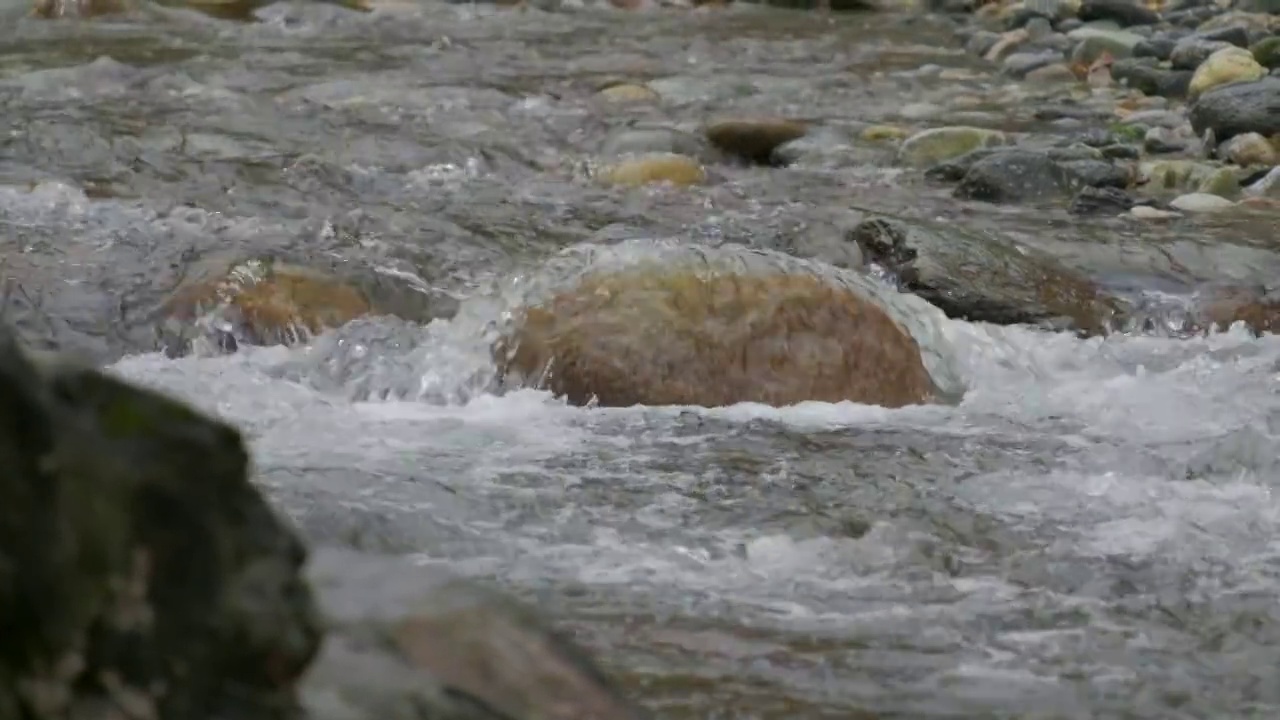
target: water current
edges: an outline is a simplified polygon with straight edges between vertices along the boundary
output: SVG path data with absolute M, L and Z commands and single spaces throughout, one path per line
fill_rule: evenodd
M 855 205 L 930 215 L 948 212 L 940 194 L 864 162 L 802 168 L 723 168 L 707 188 L 607 191 L 582 180 L 580 164 L 605 131 L 657 111 L 691 124 L 718 110 L 881 121 L 903 103 L 995 88 L 937 80 L 933 68 L 970 63 L 931 22 L 894 18 L 825 19 L 762 9 L 621 11 L 589 8 L 513 11 L 475 6 L 390 7 L 370 14 L 283 4 L 260 10 L 260 23 L 221 22 L 170 9 L 96 23 L 11 21 L 18 30 L 0 41 L 0 94 L 11 129 L 0 158 L 4 259 L 33 334 L 100 359 L 119 375 L 170 391 L 239 424 L 252 444 L 260 483 L 314 544 L 396 554 L 490 581 L 541 604 L 597 656 L 628 692 L 663 718 L 1259 718 L 1280 716 L 1280 502 L 1273 496 L 1280 443 L 1280 339 L 1234 331 L 1192 339 L 1130 334 L 1091 339 L 947 319 L 922 303 L 899 300 L 895 312 L 916 327 L 936 372 L 967 390 L 960 404 L 887 410 L 857 405 L 571 408 L 538 391 L 488 394 L 486 333 L 522 289 L 582 261 L 583 249 L 547 260 L 570 244 L 612 258 L 654 238 L 768 248 L 827 231 Z M 149 346 L 143 320 L 185 264 L 270 251 L 336 264 L 363 264 L 458 300 L 457 314 L 426 324 L 363 318 L 300 347 L 241 348 L 235 355 L 171 358 Z M 1066 231 L 1065 216 L 1005 209 L 969 218 L 1049 242 L 1136 242 L 1133 228 L 1099 221 Z M 668 103 L 662 111 L 600 109 L 590 92 L 610 77 L 661 80 Z M 1195 248 L 1236 231 L 1185 226 L 1147 230 L 1147 237 Z M 1210 254 L 1219 265 L 1248 264 L 1244 242 Z M 1013 127 L 1026 120 L 1014 110 L 992 110 Z

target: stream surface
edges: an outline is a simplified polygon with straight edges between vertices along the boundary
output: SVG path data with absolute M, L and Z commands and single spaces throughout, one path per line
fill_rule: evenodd
M 487 395 L 485 330 L 513 301 L 497 289 L 546 272 L 546 257 L 567 245 L 649 237 L 779 249 L 830 230 L 856 206 L 995 228 L 1049 246 L 1165 241 L 1217 268 L 1267 268 L 1255 253 L 1267 227 L 1247 218 L 1143 227 L 1028 208 L 965 209 L 884 162 L 772 168 L 717 166 L 707 187 L 611 191 L 585 180 L 582 166 L 606 132 L 641 118 L 696 125 L 715 113 L 789 115 L 827 123 L 891 121 L 902 104 L 999 91 L 1001 79 L 941 80 L 937 69 L 972 67 L 941 21 L 889 15 L 834 19 L 766 9 L 518 12 L 471 5 L 390 8 L 367 14 L 281 3 L 249 25 L 159 9 L 95 23 L 15 21 L 0 43 L 0 103 L 9 125 L 0 142 L 0 251 L 11 286 L 5 300 L 31 338 L 93 356 L 122 376 L 175 393 L 238 424 L 252 443 L 260 483 L 314 544 L 400 554 L 491 582 L 544 606 L 656 717 L 677 719 L 960 718 L 1266 718 L 1280 716 L 1280 504 L 1277 500 L 1280 339 L 1235 331 L 1187 340 L 1140 334 L 1091 339 L 920 316 L 967 391 L 959 405 L 895 409 L 813 403 L 790 407 L 581 409 L 534 391 Z M 457 316 L 423 325 L 383 318 L 360 319 L 303 347 L 243 348 L 233 356 L 169 358 L 154 348 L 153 313 L 190 264 L 267 253 L 334 265 L 363 264 L 459 301 Z M 607 79 L 655 80 L 665 100 L 659 108 L 604 108 L 592 94 Z M 1007 130 L 1034 129 L 1034 100 L 985 109 Z

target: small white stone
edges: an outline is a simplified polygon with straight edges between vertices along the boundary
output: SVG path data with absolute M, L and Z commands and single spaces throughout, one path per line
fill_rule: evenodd
M 1170 203 L 1171 207 L 1188 213 L 1203 212 L 1214 212 L 1233 207 L 1235 203 L 1220 196 L 1207 193 L 1195 192 L 1179 196 Z
M 1167 210 L 1163 210 L 1152 206 L 1142 205 L 1137 205 L 1130 209 L 1129 213 L 1136 218 L 1147 220 L 1156 220 L 1180 217 L 1179 213 Z

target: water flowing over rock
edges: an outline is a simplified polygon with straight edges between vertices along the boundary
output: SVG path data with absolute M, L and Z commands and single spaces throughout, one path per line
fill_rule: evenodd
M 503 279 L 496 291 L 463 307 L 459 314 L 482 315 L 497 312 L 505 318 L 493 340 L 509 337 L 526 309 L 551 305 L 557 296 L 573 297 L 581 288 L 608 277 L 637 278 L 634 289 L 644 288 L 645 277 L 657 283 L 656 293 L 642 295 L 643 302 L 666 318 L 672 311 L 664 307 L 680 284 L 669 285 L 665 277 L 708 278 L 722 276 L 742 277 L 748 289 L 764 290 L 768 285 L 756 285 L 760 278 L 794 289 L 802 299 L 806 288 L 826 293 L 830 287 L 840 297 L 868 303 L 883 312 L 915 342 L 931 380 L 943 399 L 962 396 L 966 387 L 956 359 L 956 353 L 944 330 L 945 316 L 936 306 L 862 272 L 837 268 L 822 261 L 802 259 L 776 251 L 749 248 L 732 243 L 717 246 L 692 244 L 678 238 L 626 238 L 609 245 L 586 243 L 571 246 L 542 262 L 536 271 Z M 700 308 L 706 303 L 695 294 L 689 307 Z M 706 330 L 685 323 L 685 327 L 693 336 Z M 655 326 L 642 332 L 661 332 Z M 698 287 L 690 283 L 681 292 Z M 807 278 L 820 281 L 809 286 Z
M 936 393 L 913 338 L 870 300 L 811 276 L 795 275 L 758 276 L 731 274 L 701 275 L 677 269 L 645 268 L 632 271 L 591 277 L 543 305 L 523 309 L 509 337 L 498 344 L 495 354 L 503 378 L 511 384 L 546 388 L 576 404 L 725 406 L 741 402 L 756 402 L 779 406 L 812 400 L 835 402 L 847 400 L 893 407 L 930 402 Z

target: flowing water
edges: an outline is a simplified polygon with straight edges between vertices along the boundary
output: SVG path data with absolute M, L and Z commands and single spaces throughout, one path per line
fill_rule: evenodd
M 764 10 L 511 12 L 472 6 L 403 7 L 361 16 L 334 8 L 278 5 L 248 25 L 162 10 L 97 24 L 17 22 L 0 55 L 0 96 L 11 125 L 0 160 L 0 205 L 9 312 L 32 338 L 99 357 L 120 375 L 176 393 L 239 424 L 253 445 L 260 482 L 314 543 L 396 554 L 490 581 L 543 604 L 642 702 L 662 718 L 1264 718 L 1280 714 L 1280 606 L 1280 504 L 1273 496 L 1280 431 L 1280 339 L 1233 332 L 1192 339 L 1118 335 L 1099 340 L 955 321 L 907 297 L 888 300 L 925 346 L 934 374 L 967 390 L 959 405 L 895 409 L 813 403 L 787 407 L 573 409 L 540 392 L 488 393 L 490 326 L 532 289 L 631 252 L 671 252 L 671 239 L 743 258 L 725 243 L 773 249 L 826 230 L 853 205 L 945 214 L 944 195 L 866 162 L 783 169 L 721 167 L 708 188 L 607 191 L 583 180 L 581 163 L 605 131 L 652 112 L 695 124 L 716 110 L 801 115 L 830 122 L 892 118 L 897 104 L 998 88 L 998 80 L 942 81 L 928 65 L 965 66 L 946 33 L 926 21 L 817 18 Z M 171 358 L 154 350 L 153 311 L 190 263 L 267 252 L 334 264 L 363 264 L 460 300 L 456 315 L 424 325 L 383 318 L 360 319 L 301 348 L 242 348 L 236 355 Z M 967 220 L 1051 242 L 1162 240 L 1198 248 L 1228 235 L 1240 241 L 1213 256 L 1225 266 L 1248 246 L 1248 228 L 1163 227 L 1144 230 L 1003 208 Z M 668 102 L 662 111 L 601 109 L 590 93 L 603 78 L 659 79 Z M 1016 108 L 996 117 L 1022 124 Z

